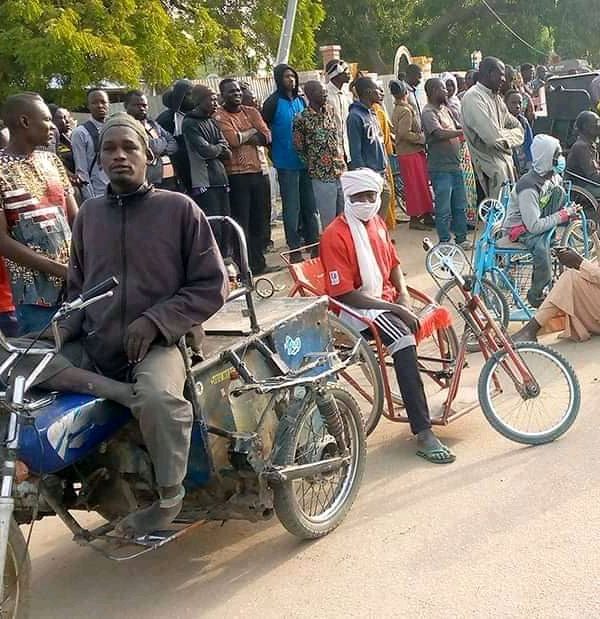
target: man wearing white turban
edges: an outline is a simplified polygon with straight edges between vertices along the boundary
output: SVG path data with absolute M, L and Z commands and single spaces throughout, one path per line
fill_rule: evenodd
M 358 313 L 374 321 L 382 339 L 393 359 L 397 379 L 412 431 L 417 436 L 418 448 L 417 454 L 433 463 L 451 463 L 456 457 L 432 432 L 429 411 L 423 384 L 418 370 L 415 335 L 419 329 L 419 319 L 410 309 L 409 295 L 396 251 L 384 222 L 378 215 L 383 185 L 383 177 L 370 169 L 362 168 L 344 173 L 341 177 L 345 203 L 344 210 L 326 229 L 321 237 L 320 254 L 326 273 L 325 281 L 328 294 Z M 364 329 L 364 323 L 342 311 L 341 318 L 359 331 Z

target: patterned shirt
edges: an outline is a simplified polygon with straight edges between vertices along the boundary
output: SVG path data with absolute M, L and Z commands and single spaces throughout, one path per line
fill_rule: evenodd
M 340 142 L 333 112 L 330 106 L 326 106 L 325 110 L 317 112 L 311 106 L 305 109 L 294 118 L 293 133 L 294 145 L 301 159 L 306 163 L 310 177 L 322 181 L 336 181 L 346 169 L 343 150 L 343 146 Z
M 5 214 L 9 233 L 12 238 L 33 250 L 64 265 L 68 262 L 71 233 L 67 218 L 66 197 L 73 191 L 63 165 L 55 154 L 37 150 L 27 157 L 10 154 L 0 149 L 0 208 Z M 6 260 L 15 304 L 31 304 L 45 306 L 53 306 L 57 304 L 63 284 L 63 279 Z

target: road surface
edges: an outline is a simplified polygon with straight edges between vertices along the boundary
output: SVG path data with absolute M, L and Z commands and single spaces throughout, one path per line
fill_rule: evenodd
M 489 427 L 478 408 L 439 433 L 456 452 L 457 462 L 448 466 L 431 465 L 414 457 L 415 446 L 406 426 L 383 421 L 369 441 L 367 472 L 357 500 L 344 524 L 327 538 L 313 542 L 298 542 L 275 521 L 257 525 L 237 522 L 211 523 L 167 547 L 128 563 L 113 563 L 71 541 L 69 533 L 56 518 L 36 524 L 32 545 L 34 602 L 33 617 L 46 619 L 85 618 L 171 619 L 239 617 L 249 618 L 428 617 L 520 617 L 535 618 L 598 617 L 600 613 L 600 445 L 599 432 L 600 370 L 600 338 L 577 346 L 550 338 L 576 367 L 583 390 L 583 406 L 574 427 L 557 443 L 537 448 L 524 447 L 507 441 Z M 396 237 L 410 281 L 431 290 L 431 284 L 423 274 L 419 233 L 403 231 Z

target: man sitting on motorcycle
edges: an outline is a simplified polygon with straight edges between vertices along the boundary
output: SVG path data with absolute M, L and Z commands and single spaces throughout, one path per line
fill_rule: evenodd
M 394 368 L 413 434 L 417 437 L 418 455 L 433 463 L 452 463 L 455 459 L 454 453 L 433 434 L 428 406 L 423 384 L 417 365 L 416 342 L 415 335 L 419 328 L 419 319 L 410 309 L 410 299 L 398 257 L 384 222 L 378 215 L 383 185 L 383 177 L 370 169 L 363 168 L 344 173 L 341 177 L 345 203 L 344 211 L 323 232 L 320 245 L 320 256 L 326 272 L 325 280 L 328 294 L 358 313 L 374 321 L 376 327 L 394 362 Z M 341 318 L 351 326 L 359 330 L 365 329 L 364 323 L 342 311 Z
M 61 325 L 61 333 L 66 345 L 38 382 L 45 388 L 81 392 L 114 400 L 130 408 L 139 423 L 142 435 L 154 467 L 159 499 L 149 506 L 134 512 L 121 521 L 116 531 L 125 536 L 137 536 L 163 528 L 171 522 L 181 510 L 193 419 L 192 405 L 183 397 L 186 372 L 183 357 L 177 345 L 182 337 L 206 320 L 222 306 L 227 296 L 227 274 L 209 224 L 202 212 L 192 200 L 182 194 L 154 188 L 146 182 L 146 164 L 153 159 L 145 128 L 128 114 L 116 114 L 106 122 L 100 135 L 100 162 L 110 181 L 105 196 L 87 200 L 81 207 L 73 228 L 72 252 L 68 270 L 68 297 L 73 300 L 82 292 L 114 275 L 120 282 L 112 297 L 73 315 Z

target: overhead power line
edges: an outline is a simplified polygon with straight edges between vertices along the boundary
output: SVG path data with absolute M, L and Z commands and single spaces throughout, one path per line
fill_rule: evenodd
M 480 0 L 484 5 L 503 27 L 517 39 L 526 46 L 537 53 L 543 56 L 547 56 L 547 52 L 542 51 L 536 48 L 523 38 L 516 32 L 503 20 L 489 3 L 485 0 Z

